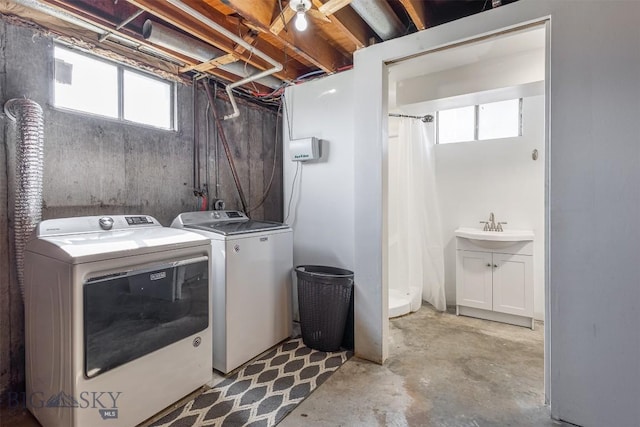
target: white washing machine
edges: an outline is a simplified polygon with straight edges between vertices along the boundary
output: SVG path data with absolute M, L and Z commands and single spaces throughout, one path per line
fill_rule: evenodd
M 180 214 L 172 223 L 172 227 L 183 228 L 199 233 L 211 239 L 212 257 L 213 363 L 214 369 L 226 374 L 235 369 L 271 347 L 290 337 L 292 333 L 291 273 L 293 266 L 292 230 L 286 224 L 251 220 L 240 211 L 200 211 Z
M 44 427 L 129 427 L 137 425 L 210 381 L 212 377 L 211 322 L 209 280 L 210 241 L 195 233 L 163 227 L 151 216 L 120 215 L 108 217 L 86 217 L 46 220 L 39 224 L 26 248 L 25 263 L 26 405 Z

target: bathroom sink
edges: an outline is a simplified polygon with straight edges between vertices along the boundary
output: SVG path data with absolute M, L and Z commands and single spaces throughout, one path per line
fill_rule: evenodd
M 534 240 L 534 233 L 530 230 L 510 230 L 508 229 L 501 232 L 493 231 L 484 231 L 480 229 L 461 227 L 454 231 L 454 234 L 458 237 L 469 239 L 475 245 L 489 249 L 501 249 L 519 243 Z

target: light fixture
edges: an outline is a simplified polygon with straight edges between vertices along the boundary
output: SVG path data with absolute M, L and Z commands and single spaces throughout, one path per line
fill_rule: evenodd
M 289 3 L 290 8 L 294 10 L 296 14 L 295 26 L 298 31 L 303 31 L 307 29 L 308 23 L 306 17 L 306 12 L 311 8 L 311 4 L 310 0 L 291 0 Z

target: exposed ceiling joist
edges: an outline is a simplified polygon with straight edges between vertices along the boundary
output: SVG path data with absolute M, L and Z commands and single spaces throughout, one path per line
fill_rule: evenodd
M 238 61 L 238 58 L 232 54 L 228 54 L 211 60 L 210 61 L 194 65 L 182 68 L 179 72 L 187 72 L 191 71 L 206 72 L 212 70 L 218 66 L 227 64 Z
M 418 30 L 424 30 L 427 26 L 427 19 L 425 7 L 425 2 L 421 0 L 400 0 L 400 2 L 407 12 Z
M 347 64 L 351 61 L 340 51 L 320 37 L 312 37 L 311 32 L 282 31 L 276 36 L 286 47 L 293 50 L 315 66 L 327 72 L 334 72 L 339 68 Z M 279 0 L 265 0 L 258 2 L 251 0 L 229 0 L 225 3 L 232 8 L 245 19 L 263 31 L 269 32 L 272 24 L 280 12 Z M 212 0 L 204 0 L 207 4 Z
M 67 42 L 106 56 L 113 51 L 123 62 L 129 60 L 171 79 L 175 76 L 190 78 L 192 73 L 206 73 L 232 83 L 243 80 L 247 74 L 260 75 L 264 90 L 251 86 L 252 92 L 275 97 L 273 90 L 281 88 L 281 80 L 290 82 L 334 72 L 352 64 L 352 53 L 380 39 L 386 40 L 491 9 L 494 3 L 481 0 L 305 0 L 303 9 L 310 27 L 305 30 L 297 30 L 292 23 L 296 13 L 290 6 L 291 0 L 10 0 L 6 4 L 19 4 L 22 9 L 8 6 L 4 8 L 17 11 L 16 15 L 33 21 L 59 35 Z M 285 67 L 269 80 L 266 73 L 280 68 L 280 63 Z M 145 28 L 157 28 L 156 38 L 147 33 Z M 501 0 L 500 4 L 505 5 L 518 0 Z
M 123 28 L 116 29 L 114 25 L 106 20 L 91 14 L 89 14 L 72 3 L 68 3 L 58 0 L 46 0 L 47 4 L 55 8 L 63 11 L 77 18 L 91 23 L 95 26 L 103 30 L 103 34 L 96 36 L 95 44 L 109 42 L 107 37 L 101 42 L 98 37 L 103 37 L 107 34 L 111 35 L 117 33 L 119 37 L 127 40 L 138 46 L 138 50 L 143 50 L 139 48 L 145 48 L 149 50 L 155 50 L 170 58 L 187 65 L 195 65 L 197 62 L 180 54 L 164 48 L 156 46 L 147 42 L 140 36 L 133 36 Z
M 277 15 L 274 19 L 269 28 L 269 31 L 273 34 L 277 36 L 286 26 L 296 14 L 294 10 L 289 7 L 284 7 L 282 13 Z
M 319 12 L 326 16 L 331 15 L 351 3 L 352 0 L 330 0 L 318 7 Z
M 354 43 L 356 49 L 364 47 L 368 45 L 371 38 L 375 36 L 374 32 L 369 27 L 364 21 L 352 8 L 343 7 L 330 14 L 329 18 L 334 25 L 350 40 Z M 320 10 L 323 5 L 322 0 L 312 0 L 313 4 Z M 324 3 L 325 5 L 330 3 Z
M 137 6 L 178 28 L 228 53 L 235 53 L 236 57 L 261 69 L 269 68 L 268 64 L 247 52 L 235 52 L 237 46 L 230 41 L 218 35 L 205 25 L 166 3 L 153 0 L 127 0 L 128 2 Z M 225 15 L 220 14 L 209 8 L 203 8 L 199 2 L 189 2 L 190 6 L 202 13 L 210 19 L 231 31 L 237 33 L 239 27 L 228 21 Z M 256 39 L 256 48 L 278 61 L 283 61 L 284 53 L 267 43 Z M 294 80 L 301 71 L 293 67 L 289 67 L 274 75 L 284 80 Z M 247 28 L 241 29 L 243 33 L 247 33 Z

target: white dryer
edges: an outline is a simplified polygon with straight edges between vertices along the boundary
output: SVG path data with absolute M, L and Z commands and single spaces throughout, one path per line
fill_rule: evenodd
M 293 265 L 293 250 L 292 229 L 285 224 L 273 222 L 251 220 L 240 211 L 201 211 L 180 214 L 172 223 L 172 227 L 183 228 L 199 233 L 211 239 L 212 251 L 212 264 L 213 360 L 213 368 L 226 374 L 273 346 L 290 337 L 292 333 L 292 291 L 291 277 Z
M 109 217 L 86 217 L 46 220 L 40 223 L 26 248 L 25 261 L 26 404 L 43 427 L 131 427 L 142 422 L 210 381 L 212 377 L 211 318 L 209 299 L 209 240 L 195 233 L 163 227 L 151 216 L 118 215 Z

